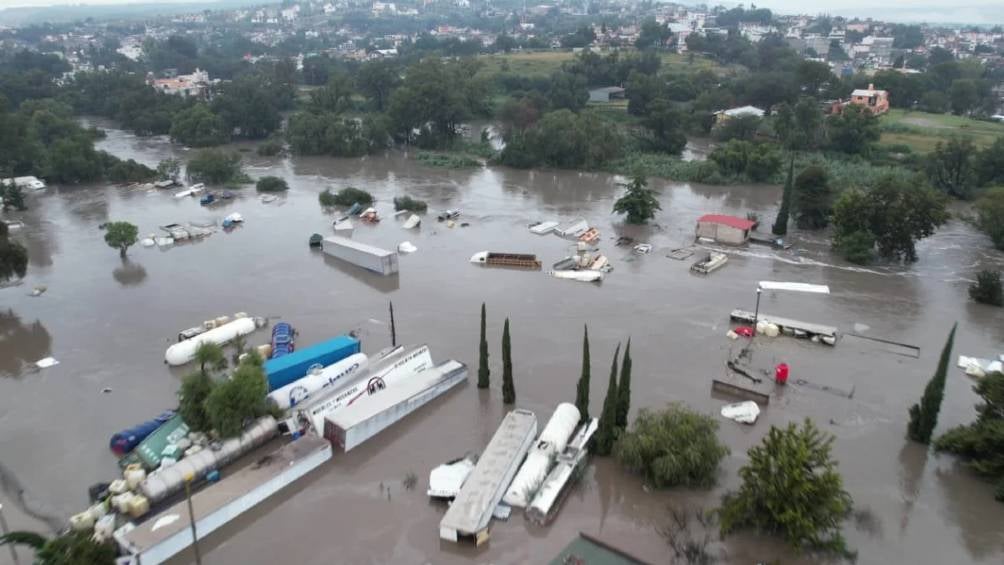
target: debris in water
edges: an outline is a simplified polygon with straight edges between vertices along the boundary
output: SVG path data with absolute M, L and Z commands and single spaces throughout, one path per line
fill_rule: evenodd
M 731 404 L 725 406 L 721 408 L 721 415 L 724 417 L 740 423 L 749 424 L 754 424 L 760 412 L 760 410 L 756 402 L 749 400 L 743 402 Z
M 398 251 L 402 253 L 412 253 L 418 250 L 418 248 L 408 241 L 405 241 L 398 245 Z
M 47 357 L 34 362 L 37 367 L 42 369 L 51 367 L 59 364 L 59 361 L 52 357 Z
M 39 285 L 34 287 L 34 288 L 30 294 L 30 296 L 36 297 L 41 295 L 47 291 L 47 287 L 44 285 Z
M 109 387 L 105 387 L 100 391 L 104 394 L 108 394 L 112 392 L 112 389 Z

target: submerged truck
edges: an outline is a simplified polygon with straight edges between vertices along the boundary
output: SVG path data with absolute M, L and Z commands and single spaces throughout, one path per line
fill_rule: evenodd
M 324 253 L 381 275 L 390 275 L 398 272 L 398 255 L 396 251 L 390 251 L 358 242 L 344 237 L 332 236 L 324 238 L 322 249 Z
M 329 366 L 361 351 L 360 341 L 348 335 L 344 335 L 321 342 L 277 358 L 267 360 L 263 365 L 268 379 L 269 391 L 275 391 L 306 376 L 313 365 Z

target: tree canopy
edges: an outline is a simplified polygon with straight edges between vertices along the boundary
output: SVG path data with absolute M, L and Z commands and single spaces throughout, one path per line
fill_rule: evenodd
M 648 188 L 648 180 L 641 176 L 634 176 L 629 183 L 622 183 L 618 185 L 626 190 L 625 194 L 616 201 L 613 208 L 613 212 L 626 215 L 626 221 L 631 224 L 643 224 L 655 217 L 656 211 L 661 210 L 661 206 L 654 190 Z
M 121 257 L 125 258 L 128 248 L 136 243 L 138 232 L 137 226 L 128 222 L 122 221 L 109 222 L 106 226 L 104 239 L 107 245 L 115 249 L 119 250 Z

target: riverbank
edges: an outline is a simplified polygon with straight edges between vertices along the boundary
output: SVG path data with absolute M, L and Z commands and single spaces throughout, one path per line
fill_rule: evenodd
M 393 300 L 399 342 L 425 341 L 440 357 L 475 362 L 479 306 L 487 301 L 493 387 L 486 392 L 469 385 L 356 450 L 336 457 L 294 490 L 268 502 L 206 539 L 206 562 L 329 563 L 337 553 L 339 562 L 534 563 L 547 561 L 581 530 L 613 541 L 654 562 L 665 562 L 666 545 L 656 532 L 668 504 L 717 505 L 720 494 L 738 484 L 737 470 L 769 427 L 810 417 L 836 437 L 835 452 L 848 490 L 873 519 L 847 522 L 844 532 L 862 563 L 999 563 L 1004 555 L 1004 506 L 992 500 L 992 488 L 949 457 L 929 455 L 905 440 L 906 414 L 931 375 L 951 321 L 958 320 L 957 353 L 985 356 L 999 350 L 1004 337 L 1004 312 L 969 302 L 965 290 L 974 270 L 1004 267 L 1004 257 L 970 226 L 954 220 L 918 246 L 918 264 L 859 268 L 834 258 L 821 235 L 793 231 L 794 250 L 730 249 L 728 265 L 706 279 L 689 274 L 686 263 L 666 258 L 666 250 L 692 242 L 695 218 L 710 211 L 773 218 L 781 195 L 777 186 L 714 186 L 653 180 L 662 208 L 652 227 L 631 227 L 610 213 L 620 178 L 602 173 L 484 167 L 467 170 L 431 169 L 399 151 L 357 159 L 261 157 L 243 152 L 249 174 L 287 178 L 290 193 L 265 205 L 249 186 L 213 210 L 165 193 L 108 186 L 56 187 L 30 197 L 18 237 L 30 249 L 29 275 L 19 287 L 3 289 L 0 377 L 1 459 L 32 501 L 63 517 L 82 507 L 88 485 L 114 474 L 115 461 L 106 448 L 108 435 L 173 405 L 181 373 L 162 365 L 164 350 L 182 329 L 219 312 L 249 311 L 294 322 L 304 346 L 348 329 L 357 330 L 368 353 L 388 344 L 387 303 Z M 744 427 L 721 419 L 721 438 L 732 449 L 714 490 L 653 492 L 610 460 L 597 459 L 552 525 L 540 530 L 518 516 L 496 526 L 487 549 L 440 547 L 436 528 L 445 508 L 430 504 L 423 492 L 428 470 L 487 443 L 502 417 L 499 343 L 504 317 L 511 318 L 517 404 L 546 419 L 557 402 L 573 400 L 580 369 L 582 324 L 589 324 L 593 367 L 592 412 L 598 412 L 606 385 L 602 373 L 617 343 L 632 337 L 634 412 L 679 400 L 716 417 L 723 400 L 709 396 L 710 380 L 725 374 L 724 359 L 736 345 L 724 337 L 732 308 L 753 308 L 757 280 L 790 280 L 830 285 L 833 295 L 825 298 L 764 293 L 761 311 L 919 345 L 920 359 L 909 359 L 848 338 L 831 348 L 783 337 L 757 346 L 756 359 L 789 363 L 792 384 L 778 392 L 756 426 Z M 401 257 L 398 277 L 374 278 L 309 250 L 306 239 L 313 232 L 329 234 L 332 219 L 316 203 L 320 190 L 350 185 L 370 191 L 385 221 L 356 227 L 355 239 L 389 248 L 409 239 L 419 251 Z M 479 268 L 467 262 L 472 253 L 485 249 L 535 253 L 548 264 L 567 254 L 567 241 L 528 233 L 527 222 L 582 217 L 602 231 L 601 247 L 616 268 L 600 286 L 557 280 L 542 274 Z M 98 225 L 109 220 L 132 220 L 144 235 L 171 221 L 217 220 L 235 211 L 244 215 L 243 228 L 165 250 L 133 247 L 126 265 L 103 241 Z M 747 534 L 714 545 L 732 562 L 816 563 L 763 536 Z M 189 153 L 158 138 L 137 138 L 111 127 L 99 148 L 147 164 Z M 950 375 L 938 431 L 974 418 L 971 382 L 955 369 Z M 406 231 L 390 216 L 392 197 L 408 194 L 431 206 L 419 232 Z M 23 515 L 10 492 L 0 495 L 13 529 L 45 527 Z M 641 258 L 612 244 L 621 234 L 653 244 L 654 252 Z M 434 221 L 434 212 L 457 207 L 471 227 L 450 229 Z M 793 383 L 800 378 L 855 394 L 850 399 Z M 32 373 L 25 366 L 51 354 L 61 365 Z M 409 471 L 420 477 L 414 492 L 401 485 Z M 28 297 L 28 290 L 43 283 L 49 290 L 41 297 Z

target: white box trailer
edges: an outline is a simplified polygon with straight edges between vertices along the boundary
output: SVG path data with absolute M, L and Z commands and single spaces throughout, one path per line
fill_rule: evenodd
M 324 239 L 322 246 L 324 253 L 382 275 L 390 275 L 398 272 L 398 255 L 396 251 L 390 251 L 362 243 L 341 236 L 329 236 Z

